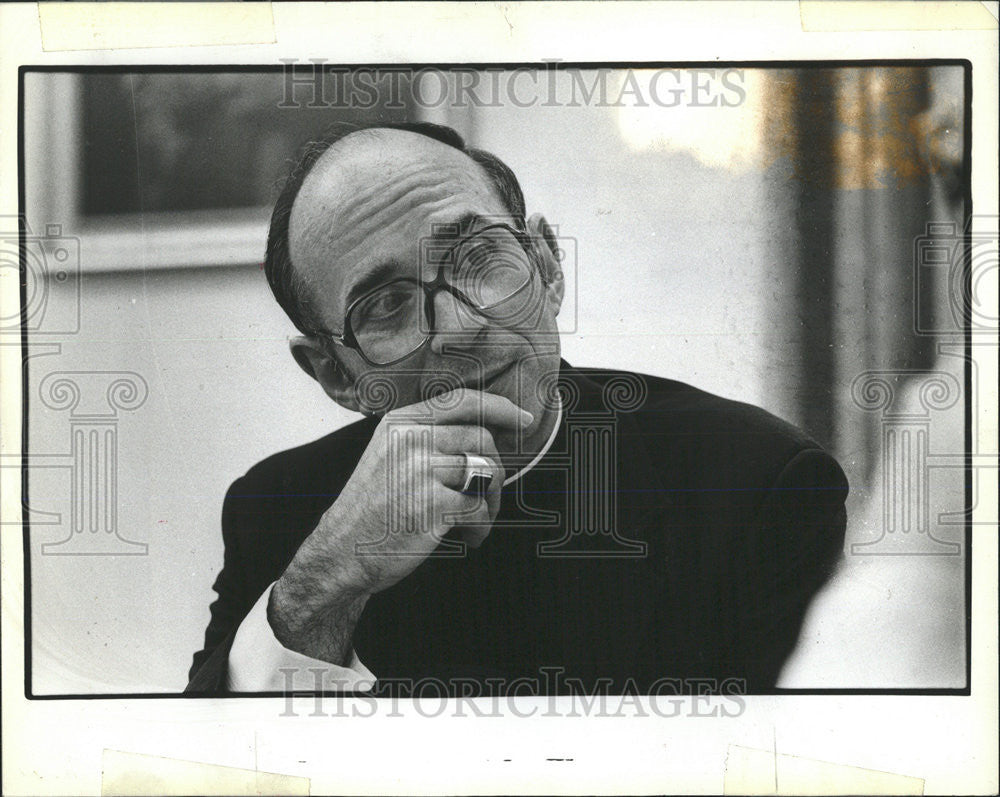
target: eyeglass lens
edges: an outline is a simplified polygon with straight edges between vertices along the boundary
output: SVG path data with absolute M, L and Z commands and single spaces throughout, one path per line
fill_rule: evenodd
M 531 280 L 532 270 L 525 250 L 513 232 L 505 228 L 497 227 L 481 231 L 459 244 L 441 265 L 447 282 L 461 294 L 463 301 L 497 321 L 511 318 L 523 309 L 523 302 L 514 302 L 518 307 L 508 306 L 508 301 L 519 294 Z M 421 346 L 430 335 L 430 322 L 425 316 L 425 290 L 418 282 L 407 279 L 401 279 L 386 284 L 364 298 L 351 309 L 349 323 L 363 355 L 375 364 L 386 364 L 400 359 Z

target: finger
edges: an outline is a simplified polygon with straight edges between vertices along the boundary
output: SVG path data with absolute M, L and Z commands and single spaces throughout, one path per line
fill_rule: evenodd
M 481 494 L 464 491 L 468 477 L 469 465 L 464 454 L 456 457 L 446 466 L 441 467 L 437 472 L 441 478 L 441 485 L 446 489 L 440 505 L 446 510 L 441 517 L 443 522 L 449 526 L 464 526 L 477 518 L 486 526 L 486 532 L 499 511 L 501 501 L 504 476 L 504 471 L 499 462 L 499 457 L 495 460 L 485 459 L 489 464 L 492 476 L 485 492 Z M 463 464 L 460 468 L 453 465 L 457 460 Z
M 487 516 L 490 521 L 497 516 L 500 508 L 504 478 L 504 472 L 498 461 L 482 458 L 480 463 L 489 463 L 490 477 L 485 485 L 480 482 L 477 486 L 477 492 L 466 492 L 465 494 L 474 495 L 483 499 Z M 482 464 L 475 466 L 481 470 Z
M 503 471 L 496 461 L 472 453 L 435 457 L 433 467 L 433 477 L 443 486 L 462 494 L 473 495 L 485 494 L 494 484 L 503 481 Z
M 449 529 L 476 523 L 490 523 L 487 505 L 483 497 L 473 494 L 466 494 L 445 485 L 438 485 L 433 494 L 432 513 L 435 521 L 434 525 L 444 529 L 443 534 Z
M 491 517 L 495 517 L 499 510 L 503 483 L 506 479 L 506 472 L 492 435 L 488 430 L 481 427 L 463 426 L 435 427 L 435 444 L 440 453 L 462 455 L 474 454 L 488 461 L 493 477 L 488 487 L 486 495 Z M 463 476 L 461 485 L 456 486 L 455 482 L 449 482 L 448 486 L 461 491 L 466 481 Z
M 502 460 L 491 435 L 487 432 L 488 437 L 482 439 L 483 444 L 479 454 L 489 462 L 493 471 L 493 478 L 487 489 L 486 497 L 490 520 L 494 519 L 499 511 L 503 486 L 506 476 L 506 471 L 502 464 Z
M 489 535 L 492 528 L 493 516 L 484 500 L 477 496 L 466 496 L 474 502 L 460 517 L 455 519 L 453 528 L 459 532 L 464 542 L 473 548 L 478 548 Z
M 407 412 L 417 417 L 431 417 L 433 424 L 466 424 L 514 430 L 519 430 L 530 426 L 534 419 L 531 413 L 520 408 L 506 397 L 465 388 L 447 392 L 426 401 L 393 411 L 390 415 L 396 413 L 404 417 Z
M 506 471 L 492 435 L 489 431 L 484 429 L 484 434 L 480 439 L 481 446 L 477 453 L 489 462 L 493 470 L 493 479 L 488 488 L 486 496 L 490 519 L 495 518 L 499 511 L 503 485 L 506 479 Z
M 434 478 L 437 482 L 455 492 L 461 492 L 466 480 L 468 462 L 463 452 L 457 452 L 453 454 L 442 456 L 434 456 L 431 460 L 431 467 Z
M 469 526 L 465 526 L 461 528 L 462 540 L 470 547 L 475 549 L 479 548 L 491 532 L 491 526 L 488 522 Z
M 446 425 L 444 426 L 435 426 L 433 441 L 435 449 L 442 454 L 451 454 L 466 453 L 475 454 L 491 459 L 500 460 L 493 433 L 486 427 L 467 425 Z

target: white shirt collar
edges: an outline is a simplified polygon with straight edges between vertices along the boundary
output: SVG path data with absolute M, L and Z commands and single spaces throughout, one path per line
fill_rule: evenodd
M 551 433 L 545 444 L 536 456 L 525 466 L 519 470 L 513 475 L 504 480 L 503 486 L 506 486 L 514 482 L 533 468 L 544 456 L 553 444 L 561 423 L 563 413 L 561 399 L 557 396 L 558 405 L 557 408 L 557 417 Z

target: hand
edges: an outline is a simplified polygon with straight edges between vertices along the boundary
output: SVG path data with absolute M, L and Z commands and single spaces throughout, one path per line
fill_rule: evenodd
M 336 664 L 342 664 L 350 648 L 351 635 L 369 596 L 393 585 L 415 569 L 432 552 L 450 529 L 461 525 L 469 543 L 477 547 L 488 534 L 499 507 L 505 473 L 494 442 L 494 433 L 502 429 L 520 431 L 532 424 L 533 417 L 504 397 L 462 388 L 385 414 L 344 489 L 296 554 L 272 592 L 268 615 L 273 630 L 284 647 Z M 461 493 L 466 469 L 465 453 L 478 454 L 490 462 L 495 474 L 485 498 Z

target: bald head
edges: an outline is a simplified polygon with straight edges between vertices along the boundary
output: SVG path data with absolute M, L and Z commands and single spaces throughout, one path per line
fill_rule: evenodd
M 355 231 L 356 225 L 377 224 L 392 220 L 393 215 L 425 200 L 439 199 L 454 191 L 475 190 L 483 195 L 492 195 L 500 202 L 483 169 L 463 152 L 434 139 L 408 131 L 375 128 L 356 132 L 332 144 L 320 157 L 304 181 L 293 206 L 290 227 L 290 238 L 311 234 L 343 236 L 352 242 L 360 236 Z M 422 180 L 427 172 L 438 175 L 437 181 Z M 291 253 L 295 261 L 295 244 Z

